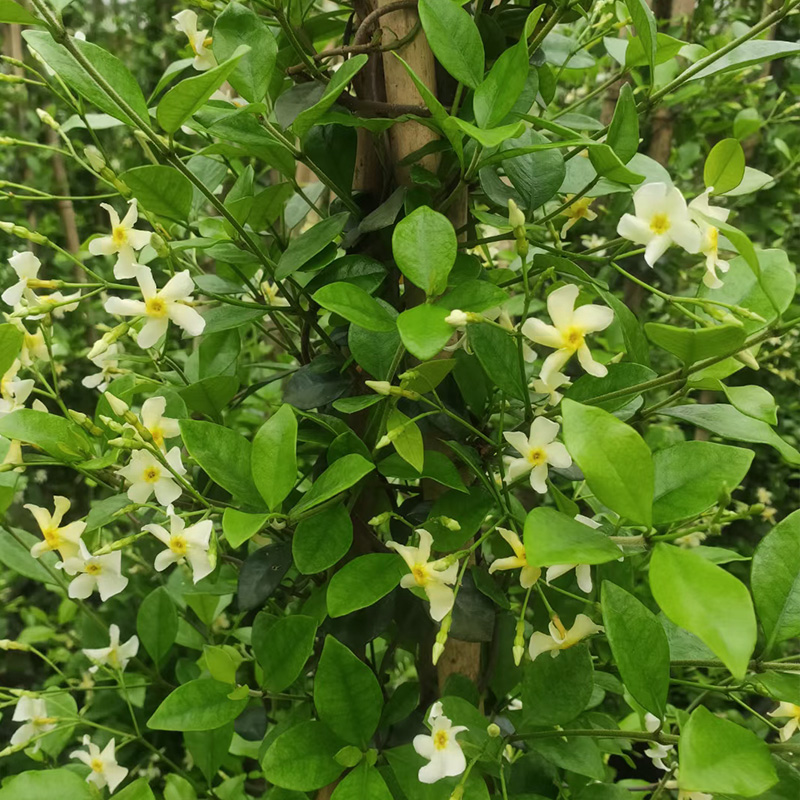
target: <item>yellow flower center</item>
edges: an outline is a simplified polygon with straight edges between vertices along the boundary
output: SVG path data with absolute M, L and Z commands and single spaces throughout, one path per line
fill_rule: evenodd
M 563 335 L 563 337 L 565 346 L 573 350 L 576 350 L 583 346 L 584 342 L 584 333 L 580 328 L 574 327 L 569 327 Z
M 558 631 L 561 639 L 566 638 L 567 632 L 560 619 L 557 615 L 552 618 L 552 623 Z
M 163 431 L 160 427 L 155 427 L 148 430 L 153 438 L 153 442 L 160 448 L 164 445 L 164 438 Z
M 449 737 L 449 733 L 445 730 L 438 730 L 433 736 L 433 743 L 436 750 L 443 750 L 447 748 Z
M 710 227 L 707 232 L 708 247 L 707 248 L 709 251 L 716 252 L 718 248 L 718 239 L 719 233 L 717 227 Z
M 417 584 L 423 587 L 428 581 L 428 570 L 425 564 L 416 564 L 411 568 L 411 572 Z
M 85 567 L 85 573 L 96 576 L 102 572 L 102 568 L 101 565 L 95 562 L 89 562 Z
M 144 470 L 142 478 L 145 482 L 150 483 L 154 483 L 158 481 L 160 477 L 161 472 L 159 468 L 155 466 L 149 466 Z
M 181 555 L 182 556 L 186 554 L 188 546 L 186 538 L 181 535 L 172 535 L 170 539 L 170 550 L 177 555 Z
M 579 219 L 585 217 L 594 198 L 584 198 L 576 201 L 566 210 L 565 215 L 574 219 Z
M 651 231 L 657 235 L 661 235 L 666 233 L 670 229 L 671 225 L 669 218 L 665 213 L 657 213 L 651 218 L 650 225 Z
M 56 548 L 60 546 L 61 539 L 58 528 L 49 527 L 42 530 L 43 536 L 48 545 L 52 548 Z
M 93 772 L 98 773 L 103 772 L 104 766 L 102 761 L 98 758 L 92 758 L 90 764 L 90 766 Z
M 120 247 L 127 243 L 127 231 L 125 227 L 119 224 L 112 229 L 112 241 L 116 247 Z
M 156 296 L 145 301 L 146 315 L 153 317 L 162 317 L 166 315 L 167 311 L 167 305 L 164 300 Z
M 544 449 L 540 448 L 532 448 L 526 456 L 529 463 L 534 467 L 546 463 L 547 458 Z

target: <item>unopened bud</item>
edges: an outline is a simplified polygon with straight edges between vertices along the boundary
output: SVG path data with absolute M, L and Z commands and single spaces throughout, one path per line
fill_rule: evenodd
M 754 370 L 759 370 L 760 367 L 751 349 L 747 349 L 741 351 L 734 356 L 734 358 Z
M 100 150 L 92 144 L 84 148 L 84 156 L 92 168 L 99 173 L 106 167 L 106 162 L 104 157 Z
M 111 430 L 116 433 L 122 434 L 125 430 L 124 426 L 117 421 L 104 415 L 100 415 L 99 418 L 104 425 Z
M 513 657 L 516 666 L 520 666 L 524 655 L 524 646 L 514 645 L 512 649 Z
M 508 203 L 508 214 L 509 224 L 512 229 L 524 228 L 526 222 L 524 213 L 519 208 L 513 199 L 509 198 Z
M 465 312 L 459 309 L 455 309 L 445 318 L 445 322 L 455 327 L 465 327 L 469 321 L 467 312 Z
M 137 450 L 145 448 L 145 443 L 124 437 L 122 437 L 109 440 L 108 444 L 113 447 L 120 449 L 133 449 Z
M 12 74 L 0 73 L 0 82 L 13 84 L 17 84 L 24 83 L 25 79 L 21 76 L 13 75 Z
M 60 127 L 59 123 L 47 112 L 41 108 L 37 108 L 36 111 L 37 115 L 42 122 L 50 127 L 55 130 L 58 130 Z
M 130 409 L 129 405 L 120 398 L 109 392 L 104 392 L 103 396 L 104 396 L 112 410 L 118 417 L 124 417 Z
M 498 738 L 501 734 L 501 729 L 496 723 L 492 723 L 487 726 L 487 733 L 490 738 Z
M 453 791 L 450 796 L 449 800 L 462 800 L 464 793 L 464 789 L 463 785 L 458 785 Z
M 30 650 L 30 646 L 26 644 L 12 640 L 8 639 L 0 639 L 0 650 L 6 650 L 4 651 L 13 650 L 26 651 Z
M 391 517 L 391 512 L 387 511 L 375 516 L 369 520 L 367 524 L 371 526 L 376 527 L 380 526 L 388 522 Z
M 365 385 L 378 394 L 388 396 L 392 387 L 388 381 L 373 381 L 369 380 L 365 381 Z
M 436 641 L 432 648 L 432 663 L 435 667 L 444 651 L 444 645 Z
M 159 257 L 164 258 L 168 258 L 171 253 L 169 246 L 163 237 L 157 233 L 153 233 L 150 240 L 150 244 L 156 252 Z
M 440 516 L 438 521 L 446 528 L 451 531 L 460 531 L 461 529 L 460 523 L 456 520 L 452 518 L 444 516 Z
M 49 240 L 41 234 L 32 231 L 25 227 L 12 222 L 0 221 L 0 230 L 13 235 L 21 239 L 44 245 L 49 244 Z

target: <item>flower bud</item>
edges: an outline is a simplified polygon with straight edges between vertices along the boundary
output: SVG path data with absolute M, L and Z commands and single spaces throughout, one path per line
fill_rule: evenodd
M 159 257 L 164 258 L 168 258 L 171 253 L 169 246 L 163 237 L 157 233 L 153 233 L 151 236 L 150 244 L 156 252 Z
M 41 108 L 37 108 L 36 111 L 37 115 L 42 122 L 50 127 L 55 130 L 58 130 L 60 127 L 59 123 L 47 112 Z
M 487 733 L 490 738 L 498 738 L 501 734 L 501 729 L 496 723 L 492 723 L 487 726 Z
M 449 800 L 462 800 L 464 793 L 464 789 L 463 785 L 458 785 L 453 791 L 450 796 Z
M 437 641 L 436 641 L 432 648 L 432 663 L 435 667 L 444 651 L 444 645 Z
M 444 516 L 439 517 L 439 522 L 450 531 L 460 531 L 461 529 L 460 523 L 456 520 L 452 518 Z
M 114 413 L 120 417 L 124 417 L 131 408 L 123 400 L 109 392 L 104 392 L 103 395 Z
M 757 361 L 751 349 L 747 349 L 741 351 L 734 356 L 734 358 L 754 370 L 759 370 L 760 366 Z
M 455 309 L 445 318 L 445 322 L 455 327 L 465 327 L 469 321 L 467 313 L 459 309 Z
M 100 150 L 92 144 L 84 148 L 84 156 L 92 168 L 99 173 L 106 167 L 106 162 L 104 157 Z
M 30 646 L 26 644 L 7 639 L 0 639 L 0 650 L 16 650 L 25 651 L 30 650 Z
M 520 666 L 522 659 L 524 655 L 524 647 L 522 646 L 514 645 L 512 649 L 513 656 L 514 660 L 516 666 Z
M 391 384 L 387 381 L 375 381 L 369 380 L 365 381 L 365 385 L 378 394 L 387 396 L 390 394 Z
M 367 524 L 371 526 L 376 527 L 380 526 L 388 522 L 391 517 L 391 512 L 387 511 L 373 517 L 369 520 Z
M 522 227 L 524 228 L 526 222 L 524 213 L 519 208 L 513 199 L 509 198 L 508 203 L 508 212 L 509 225 L 514 229 Z

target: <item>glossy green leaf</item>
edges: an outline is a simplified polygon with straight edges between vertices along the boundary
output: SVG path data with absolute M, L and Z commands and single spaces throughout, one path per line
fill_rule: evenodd
M 652 11 L 645 0 L 626 0 L 626 5 L 633 21 L 637 35 L 641 42 L 643 50 L 651 71 L 655 69 L 657 46 L 657 24 Z
M 422 434 L 418 426 L 408 417 L 394 407 L 389 413 L 386 424 L 387 433 L 397 453 L 418 472 L 422 471 L 424 463 L 424 448 Z
M 155 730 L 184 731 L 197 731 L 212 730 L 223 726 L 237 718 L 247 705 L 249 699 L 229 700 L 230 685 L 206 678 L 202 678 L 190 681 L 173 690 L 159 706 L 147 722 L 148 727 Z
M 447 278 L 455 261 L 457 250 L 457 241 L 452 223 L 442 214 L 433 210 L 428 206 L 421 206 L 407 216 L 395 227 L 392 237 L 392 251 L 398 267 L 405 277 L 415 285 L 422 289 L 430 296 L 437 296 L 443 293 L 447 285 Z
M 378 302 L 359 286 L 346 282 L 334 282 L 323 287 L 316 291 L 313 296 L 314 301 L 324 308 L 335 313 L 351 322 L 371 331 L 392 331 L 396 328 L 395 320 Z
M 296 528 L 292 540 L 292 551 L 295 564 L 300 572 L 307 575 L 320 573 L 333 566 L 348 552 L 353 540 L 353 525 L 349 513 L 343 504 L 339 503 L 322 510 L 300 522 Z
M 0 325 L 0 375 L 5 375 L 15 360 L 19 357 L 24 341 L 24 335 L 21 330 L 11 323 L 4 323 Z
M 423 29 L 432 51 L 444 68 L 458 81 L 471 88 L 475 88 L 483 81 L 485 56 L 482 39 L 473 19 L 463 8 L 450 0 L 419 0 L 419 14 Z
M 303 266 L 336 239 L 342 231 L 349 215 L 343 213 L 327 217 L 319 222 L 296 238 L 291 240 L 288 247 L 281 254 L 275 274 L 276 279 L 282 280 Z
M 59 798 L 59 800 L 94 800 L 95 794 L 88 783 L 79 775 L 66 767 L 57 769 L 44 769 L 21 772 L 8 778 L 0 789 L 0 800 L 16 800 L 40 798 Z
M 713 188 L 714 194 L 723 194 L 737 187 L 744 176 L 745 162 L 745 156 L 741 143 L 735 138 L 728 138 L 720 141 L 712 148 L 706 159 L 704 167 L 704 183 L 707 188 Z
M 316 620 L 308 616 L 294 614 L 276 619 L 263 612 L 258 614 L 253 624 L 252 639 L 253 652 L 263 671 L 263 687 L 270 692 L 283 692 L 296 681 L 313 652 L 317 628 Z
M 626 519 L 638 524 L 650 525 L 652 520 L 653 480 L 653 465 L 650 451 L 645 442 L 634 429 L 604 410 L 565 399 L 562 404 L 564 441 L 570 454 L 581 469 L 588 485 L 598 499 Z
M 174 603 L 169 593 L 165 587 L 157 587 L 142 600 L 137 613 L 137 632 L 139 639 L 145 650 L 157 666 L 163 661 L 175 642 L 178 631 L 178 613 Z
M 262 529 L 270 519 L 268 514 L 255 514 L 243 512 L 228 506 L 223 513 L 222 525 L 225 538 L 231 547 L 238 548 Z
M 184 221 L 188 219 L 192 206 L 194 191 L 189 179 L 172 167 L 160 165 L 146 165 L 128 170 L 119 177 L 129 188 L 144 209 L 154 214 L 178 221 Z
M 745 674 L 756 643 L 756 621 L 749 592 L 742 583 L 722 568 L 711 563 L 695 552 L 660 543 L 654 549 L 650 565 L 650 585 L 655 600 L 669 619 L 704 642 L 727 667 L 736 678 L 741 680 Z
M 297 462 L 296 457 L 297 435 L 297 421 L 290 405 L 284 404 L 262 425 L 254 438 L 250 458 L 253 481 L 258 491 L 271 510 L 277 508 L 290 493 L 297 479 Z
M 639 123 L 632 88 L 628 82 L 622 86 L 615 108 L 606 141 L 622 163 L 626 165 L 639 149 Z
M 730 403 L 740 412 L 774 426 L 778 423 L 776 401 L 772 394 L 761 386 L 754 385 L 738 386 L 729 386 L 721 383 L 721 387 Z
M 609 145 L 599 145 L 588 148 L 589 159 L 597 174 L 611 181 L 628 185 L 638 185 L 644 181 L 644 176 L 635 172 L 626 165 Z
M 468 326 L 468 337 L 470 346 L 477 357 L 490 381 L 510 397 L 525 401 L 528 391 L 520 365 L 518 347 L 515 339 L 509 333 L 494 326 L 483 324 L 476 324 Z
M 621 554 L 620 548 L 604 534 L 550 507 L 539 507 L 530 511 L 526 517 L 524 529 L 524 541 L 528 563 L 537 566 L 549 566 L 565 564 L 599 564 L 618 559 Z
M 237 602 L 240 610 L 246 611 L 263 606 L 266 601 L 275 591 L 292 565 L 291 547 L 287 541 L 271 543 L 257 550 L 249 555 L 240 567 L 237 591 Z
M 337 785 L 332 795 L 331 800 L 374 800 L 392 800 L 392 795 L 380 773 L 374 766 L 369 766 L 366 762 L 362 762 Z
M 473 109 L 477 124 L 483 128 L 493 128 L 504 120 L 516 103 L 526 84 L 529 70 L 527 37 L 523 35 L 517 45 L 506 50 L 498 57 L 485 79 L 476 87 L 473 102 Z
M 90 458 L 93 454 L 91 442 L 83 429 L 71 421 L 59 416 L 31 409 L 18 409 L 0 419 L 0 434 L 10 440 L 16 440 L 33 445 L 42 449 L 58 460 L 68 463 Z
M 327 596 L 327 609 L 331 617 L 340 617 L 366 607 L 371 606 L 398 586 L 401 578 L 407 571 L 402 560 L 394 554 L 384 553 L 376 553 L 360 556 L 349 562 L 334 574 L 328 587 Z
M 800 46 L 795 42 L 768 40 L 754 40 L 742 43 L 691 76 L 688 80 L 699 80 L 719 73 L 737 71 L 775 59 L 800 54 Z
M 0 0 L 0 23 L 28 25 L 42 25 L 43 23 L 40 19 L 32 14 L 14 0 Z
M 295 517 L 333 497 L 349 488 L 375 469 L 374 465 L 360 455 L 353 453 L 339 458 L 316 479 L 311 487 L 292 510 L 291 514 Z
M 414 307 L 401 313 L 397 319 L 397 328 L 403 344 L 411 354 L 424 361 L 434 358 L 444 347 L 454 334 L 455 328 L 445 321 L 450 312 L 446 309 L 438 306 L 425 304 Z

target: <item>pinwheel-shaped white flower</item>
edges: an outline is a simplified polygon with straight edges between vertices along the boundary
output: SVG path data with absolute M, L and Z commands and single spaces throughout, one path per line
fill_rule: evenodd
M 568 218 L 562 227 L 560 234 L 561 238 L 564 238 L 569 229 L 582 219 L 589 221 L 594 221 L 597 217 L 597 213 L 593 210 L 590 207 L 596 198 L 583 197 L 573 201 L 574 195 L 566 195 L 565 200 L 571 203 L 560 215 Z
M 430 603 L 430 614 L 435 621 L 441 621 L 451 610 L 454 604 L 454 593 L 451 585 L 456 581 L 458 574 L 458 562 L 449 563 L 447 559 L 429 561 L 433 538 L 431 534 L 424 529 L 416 529 L 419 536 L 419 547 L 402 545 L 392 541 L 387 542 L 386 546 L 398 552 L 410 569 L 410 574 L 403 576 L 400 585 L 405 588 L 421 587 L 425 593 Z
M 38 301 L 29 286 L 29 281 L 36 280 L 41 263 L 35 255 L 29 251 L 13 251 L 12 255 L 8 260 L 17 277 L 17 281 L 3 292 L 1 297 L 4 303 L 13 307 L 18 307 L 24 296 L 29 305 L 35 305 Z
M 81 297 L 81 293 L 80 290 L 70 295 L 65 295 L 59 291 L 55 291 L 49 295 L 38 298 L 38 305 L 42 306 L 49 307 L 49 312 L 54 318 L 59 319 L 63 318 L 65 314 L 75 311 L 79 306 L 79 301 Z
M 23 335 L 23 342 L 19 357 L 19 361 L 23 367 L 29 367 L 37 360 L 49 360 L 49 355 L 42 331 L 37 329 L 34 333 L 30 333 L 23 323 L 21 319 L 13 317 L 7 318 L 7 321 L 18 329 Z
M 34 386 L 34 379 L 18 379 L 17 374 L 22 364 L 17 358 L 0 380 L 0 416 L 4 416 L 9 413 L 23 407 Z
M 780 702 L 777 708 L 770 712 L 768 712 L 768 716 L 779 718 L 789 718 L 780 731 L 780 738 L 782 742 L 789 740 L 800 727 L 800 706 L 787 702 Z
M 548 583 L 574 569 L 576 573 L 577 582 L 580 590 L 587 594 L 591 592 L 593 587 L 591 572 L 591 567 L 586 564 L 568 564 L 564 565 L 555 565 L 548 567 L 546 574 L 546 582 Z M 599 523 L 583 515 L 579 514 L 575 516 L 575 520 L 594 529 L 601 527 Z
M 99 204 L 108 212 L 111 224 L 111 235 L 94 238 L 89 244 L 89 250 L 92 255 L 102 255 L 106 256 L 117 255 L 117 259 L 114 266 L 114 276 L 117 280 L 134 278 L 144 267 L 136 262 L 136 253 L 150 243 L 152 235 L 149 231 L 136 230 L 134 226 L 138 219 L 138 210 L 136 198 L 130 200 L 129 209 L 121 221 L 116 211 L 111 205 L 104 203 Z
M 205 321 L 201 315 L 188 304 L 192 302 L 193 281 L 188 270 L 175 274 L 159 291 L 149 269 L 142 269 L 135 275 L 143 296 L 143 301 L 111 297 L 105 302 L 105 309 L 108 313 L 123 316 L 145 316 L 147 320 L 138 335 L 137 343 L 142 349 L 152 348 L 167 331 L 170 319 L 193 337 L 201 334 L 205 326 Z
M 700 248 L 701 239 L 700 230 L 690 218 L 686 202 L 682 194 L 676 187 L 657 182 L 644 185 L 633 194 L 635 214 L 624 214 L 617 227 L 617 233 L 624 238 L 646 246 L 644 259 L 651 268 L 673 243 L 678 245 L 689 253 L 697 253 Z
M 555 441 L 560 425 L 544 417 L 537 417 L 530 427 L 529 437 L 520 431 L 503 433 L 506 441 L 519 452 L 522 458 L 509 458 L 507 462 L 507 478 L 512 481 L 530 472 L 530 482 L 533 489 L 540 493 L 546 493 L 547 489 L 546 483 L 549 465 L 566 470 L 573 462 L 564 445 Z
M 163 395 L 149 398 L 143 403 L 140 415 L 142 424 L 150 433 L 154 442 L 162 451 L 166 450 L 165 440 L 180 436 L 180 429 L 178 419 L 163 417 L 166 407 L 166 399 Z
M 75 599 L 86 599 L 95 591 L 99 592 L 102 602 L 123 591 L 127 584 L 129 579 L 121 574 L 121 550 L 116 550 L 103 556 L 94 556 L 90 554 L 83 541 L 79 541 L 79 554 L 57 563 L 56 567 L 62 569 L 70 576 L 75 576 L 69 585 L 68 592 L 69 597 Z
M 521 569 L 519 578 L 522 588 L 528 589 L 534 585 L 541 575 L 541 568 L 528 565 L 524 544 L 516 533 L 506 528 L 498 527 L 498 531 L 502 537 L 509 545 L 514 553 L 513 556 L 496 559 L 492 562 L 489 568 L 489 574 L 499 570 Z
M 653 742 L 643 753 L 650 758 L 654 766 L 658 769 L 665 771 L 669 771 L 670 767 L 664 763 L 664 759 L 669 756 L 674 747 L 673 745 L 666 745 Z
M 614 314 L 610 307 L 588 304 L 575 308 L 575 303 L 579 294 L 579 287 L 574 284 L 568 284 L 551 292 L 547 299 L 547 307 L 553 326 L 534 318 L 527 319 L 521 329 L 523 334 L 534 342 L 555 349 L 544 361 L 539 377 L 545 385 L 553 385 L 554 377 L 576 352 L 582 368 L 591 375 L 602 377 L 607 374 L 607 368 L 594 360 L 585 339 L 588 334 L 604 330 L 613 322 Z
M 120 628 L 115 624 L 110 624 L 109 629 L 110 643 L 108 647 L 82 650 L 84 654 L 95 665 L 89 669 L 92 673 L 100 666 L 107 666 L 114 670 L 124 671 L 129 661 L 137 655 L 139 646 L 138 637 L 134 635 L 124 643 L 120 643 Z
M 546 405 L 557 405 L 563 398 L 563 393 L 559 390 L 570 384 L 569 378 L 564 374 L 560 372 L 555 372 L 548 375 L 549 382 L 546 383 L 541 377 L 534 379 L 532 383 L 533 390 L 538 393 L 547 395 Z
M 119 374 L 119 357 L 122 351 L 121 346 L 114 341 L 106 350 L 95 356 L 89 358 L 93 365 L 98 368 L 100 372 L 87 376 L 82 379 L 82 385 L 87 388 L 91 389 L 96 388 L 101 392 L 105 392 L 113 378 Z
M 549 635 L 539 632 L 533 632 L 529 644 L 529 653 L 532 661 L 545 652 L 551 652 L 552 657 L 559 655 L 560 651 L 572 647 L 585 638 L 598 632 L 602 632 L 604 628 L 595 624 L 589 617 L 583 614 L 578 614 L 573 625 L 570 629 L 565 629 L 558 616 L 554 616 L 549 625 Z
M 432 784 L 443 778 L 457 776 L 463 773 L 466 768 L 466 760 L 460 745 L 456 738 L 457 734 L 466 730 L 466 726 L 453 726 L 452 721 L 441 712 L 441 704 L 436 703 L 434 707 L 438 713 L 431 712 L 429 719 L 431 726 L 431 734 L 419 734 L 412 740 L 415 751 L 430 762 L 419 770 L 418 778 L 421 783 Z
M 198 18 L 194 11 L 186 9 L 173 16 L 176 23 L 176 28 L 187 36 L 191 48 L 194 54 L 193 67 L 199 71 L 206 71 L 216 66 L 217 61 L 210 47 L 212 41 L 211 37 L 207 37 L 208 29 L 198 30 L 197 24 Z
M 48 715 L 45 698 L 36 698 L 24 695 L 17 702 L 11 721 L 24 723 L 15 731 L 10 740 L 10 745 L 14 747 L 23 746 L 35 738 L 51 731 L 55 728 L 56 719 Z M 37 740 L 34 747 L 34 752 L 39 750 L 41 742 Z
M 33 545 L 30 552 L 35 559 L 47 552 L 57 550 L 64 561 L 78 555 L 81 536 L 86 527 L 86 523 L 81 520 L 61 526 L 62 519 L 71 506 L 71 502 L 64 496 L 54 496 L 54 510 L 52 514 L 47 509 L 31 504 L 23 506 L 32 513 L 40 529 L 44 540 Z
M 187 528 L 184 519 L 174 515 L 169 515 L 170 529 L 169 534 L 161 525 L 153 524 L 145 525 L 144 529 L 158 538 L 167 548 L 156 556 L 154 566 L 157 571 L 162 571 L 172 564 L 187 561 L 192 569 L 193 580 L 195 584 L 214 570 L 214 562 L 209 552 L 213 524 L 211 520 L 204 520 Z
M 707 221 L 704 217 L 726 222 L 730 213 L 728 209 L 717 206 L 711 206 L 709 202 L 709 196 L 712 189 L 710 188 L 689 203 L 688 208 L 690 216 L 700 229 L 702 236 L 699 250 L 706 256 L 706 272 L 703 277 L 704 284 L 711 289 L 720 288 L 723 284 L 717 274 L 717 269 L 723 273 L 727 273 L 730 266 L 728 261 L 719 258 L 718 251 L 718 240 L 719 232 L 717 227 Z
M 88 734 L 83 737 L 83 744 L 88 750 L 77 750 L 70 753 L 70 758 L 78 759 L 91 768 L 86 780 L 89 783 L 93 783 L 99 790 L 107 786 L 112 794 L 119 784 L 124 780 L 128 773 L 128 769 L 117 764 L 115 753 L 115 738 L 111 739 L 102 751 L 92 741 Z
M 134 503 L 145 503 L 154 492 L 158 502 L 166 508 L 181 496 L 182 490 L 171 472 L 149 450 L 133 450 L 129 464 L 116 472 L 130 482 L 127 494 Z M 180 449 L 176 446 L 165 454 L 166 461 L 178 475 L 183 476 L 186 472 L 181 459 Z

